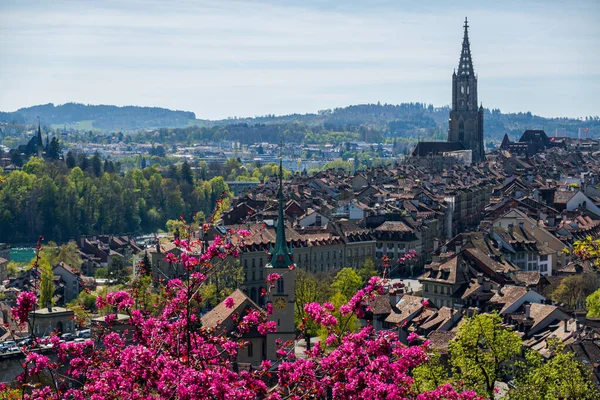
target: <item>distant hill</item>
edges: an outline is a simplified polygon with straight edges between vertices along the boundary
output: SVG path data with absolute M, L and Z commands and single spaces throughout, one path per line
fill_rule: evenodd
M 182 127 L 187 126 L 189 122 L 195 120 L 195 113 L 185 111 L 175 111 L 163 108 L 130 106 L 121 107 L 109 105 L 87 105 L 76 103 L 69 103 L 56 106 L 51 103 L 19 109 L 11 113 L 0 113 L 0 121 L 31 124 L 36 123 L 38 115 L 45 125 L 77 125 L 95 128 L 101 130 L 134 130 L 165 127 Z
M 349 127 L 361 127 L 368 128 L 381 132 L 385 137 L 424 138 L 446 140 L 450 107 L 436 107 L 422 103 L 404 103 L 399 105 L 381 104 L 365 104 L 320 111 L 315 114 L 294 114 L 282 116 L 269 115 L 260 117 L 228 119 L 217 121 L 203 121 L 203 126 L 217 126 L 246 124 L 251 125 L 262 124 L 267 125 L 274 124 L 283 125 L 296 124 L 321 127 L 334 131 L 345 130 Z M 534 115 L 530 112 L 518 113 L 503 113 L 498 109 L 485 109 L 484 126 L 486 140 L 501 140 L 505 133 L 513 139 L 519 139 L 525 129 L 543 129 L 550 135 L 554 135 L 557 129 L 564 135 L 577 135 L 579 129 L 588 129 L 587 134 L 594 137 L 600 137 L 600 117 L 590 116 L 583 120 L 568 118 L 547 118 Z
M 362 104 L 305 114 L 293 114 L 280 116 L 270 115 L 247 118 L 230 118 L 222 120 L 197 120 L 194 113 L 153 107 L 94 105 L 68 103 L 63 105 L 46 104 L 21 109 L 11 113 L 0 113 L 0 121 L 28 124 L 36 123 L 39 115 L 43 124 L 55 127 L 66 125 L 71 128 L 84 131 L 95 129 L 107 131 L 136 131 L 155 128 L 175 128 L 175 136 L 169 135 L 169 139 L 180 138 L 212 140 L 225 139 L 236 139 L 251 143 L 262 140 L 270 140 L 285 132 L 305 132 L 298 137 L 298 142 L 307 134 L 314 136 L 329 132 L 356 132 L 361 140 L 378 141 L 385 137 L 410 139 L 445 140 L 447 136 L 449 107 L 437 107 L 423 103 L 404 103 L 399 105 L 381 104 Z M 484 126 L 486 140 L 500 141 L 505 133 L 517 140 L 525 129 L 542 129 L 552 136 L 558 130 L 561 135 L 577 136 L 579 129 L 588 129 L 585 136 L 600 137 L 600 118 L 596 116 L 588 117 L 584 120 L 565 118 L 545 118 L 527 113 L 503 113 L 497 109 L 485 109 Z

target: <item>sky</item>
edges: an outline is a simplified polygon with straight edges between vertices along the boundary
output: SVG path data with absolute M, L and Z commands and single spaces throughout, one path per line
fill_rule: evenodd
M 475 71 L 478 75 L 479 99 L 486 108 L 497 108 L 504 112 L 529 112 L 546 117 L 583 117 L 600 113 L 600 1 L 592 0 L 414 1 L 392 0 L 368 1 L 284 0 L 256 1 L 210 0 L 85 0 L 0 0 L 0 111 L 9 111 L 38 104 L 75 102 L 93 104 L 156 106 L 195 112 L 199 120 L 315 112 L 354 104 L 420 102 L 442 106 L 451 103 L 451 76 L 459 61 L 465 16 L 469 17 L 469 33 Z

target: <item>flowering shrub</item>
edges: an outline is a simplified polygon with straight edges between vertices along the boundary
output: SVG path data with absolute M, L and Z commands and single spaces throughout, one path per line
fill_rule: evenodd
M 252 371 L 238 371 L 233 364 L 238 351 L 248 346 L 243 335 L 251 331 L 263 335 L 277 331 L 276 322 L 268 320 L 273 309 L 269 303 L 264 310 L 252 310 L 233 317 L 237 327 L 229 336 L 219 335 L 202 325 L 199 315 L 204 300 L 197 293 L 217 266 L 210 264 L 214 258 L 218 260 L 239 254 L 239 249 L 230 242 L 217 238 L 198 258 L 192 257 L 190 241 L 176 241 L 182 254 L 166 256 L 169 262 L 179 263 L 189 272 L 186 280 L 171 279 L 164 288 L 161 307 L 156 315 L 135 308 L 135 301 L 127 291 L 121 291 L 98 297 L 97 306 L 107 313 L 103 324 L 98 326 L 96 338 L 82 343 L 60 343 L 56 336 L 50 340 L 59 363 L 52 363 L 46 356 L 24 350 L 27 355 L 19 381 L 25 399 L 206 399 L 291 399 L 332 397 L 338 399 L 393 399 L 410 398 L 424 400 L 444 399 L 469 400 L 478 398 L 475 393 L 458 391 L 447 384 L 431 392 L 419 394 L 414 387 L 411 371 L 428 359 L 429 343 L 418 346 L 405 346 L 394 332 L 376 332 L 370 325 L 357 332 L 339 337 L 331 333 L 327 339 L 328 350 L 319 342 L 301 358 L 296 358 L 294 344 L 280 343 L 278 350 L 279 360 L 265 360 Z M 345 304 L 338 308 L 342 315 L 355 314 L 360 317 L 365 311 L 365 301 L 383 292 L 382 280 L 374 277 Z M 315 322 L 327 328 L 337 323 L 332 313 L 337 309 L 332 303 L 304 305 L 307 313 Z M 24 292 L 19 297 L 11 315 L 19 322 L 25 323 L 36 302 L 36 295 Z M 127 330 L 120 333 L 115 330 L 116 312 L 128 315 Z M 40 379 L 43 374 L 53 385 L 43 387 L 31 385 L 32 376 Z M 272 287 L 281 275 L 274 273 L 267 277 L 268 287 Z M 234 308 L 233 298 L 226 298 L 225 307 Z M 64 374 L 57 373 L 61 366 L 67 370 Z M 240 235 L 245 238 L 249 233 L 243 230 Z

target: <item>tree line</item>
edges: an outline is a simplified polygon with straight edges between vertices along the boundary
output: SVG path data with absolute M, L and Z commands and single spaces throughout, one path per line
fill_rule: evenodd
M 0 174 L 0 236 L 4 242 L 32 242 L 42 235 L 48 240 L 63 242 L 81 235 L 152 232 L 164 227 L 169 219 L 179 219 L 182 215 L 191 220 L 190 215 L 202 212 L 209 216 L 218 199 L 232 196 L 227 185 L 222 177 L 216 177 L 209 180 L 196 179 L 188 162 L 162 170 L 152 167 L 131 170 L 126 173 L 120 173 L 114 163 L 104 162 L 96 155 L 91 160 L 84 157 L 78 161 L 68 160 L 69 164 L 76 163 L 70 168 L 63 161 L 47 161 L 33 156 L 22 169 Z

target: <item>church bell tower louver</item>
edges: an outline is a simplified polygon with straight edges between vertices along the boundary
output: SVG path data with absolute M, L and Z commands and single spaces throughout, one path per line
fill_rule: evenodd
M 484 153 L 483 132 L 483 117 L 484 111 L 482 105 L 478 107 L 477 82 L 477 77 L 475 74 L 471 55 L 470 44 L 468 34 L 468 21 L 465 17 L 463 42 L 458 67 L 458 72 L 455 70 L 452 77 L 452 107 L 450 112 L 448 142 L 461 142 L 466 149 L 472 150 L 472 162 L 477 163 L 483 161 L 485 157 Z

